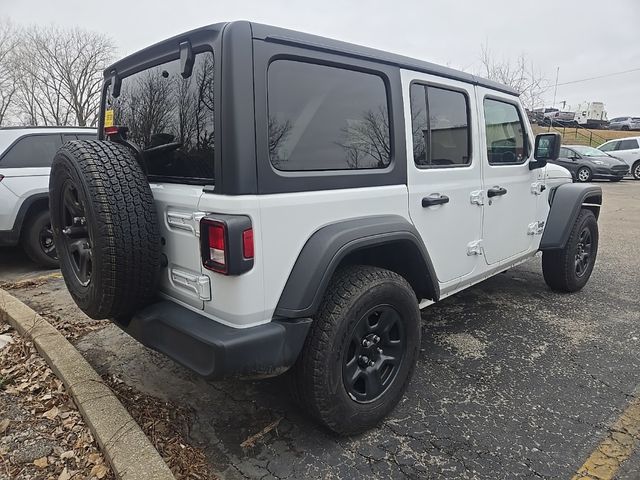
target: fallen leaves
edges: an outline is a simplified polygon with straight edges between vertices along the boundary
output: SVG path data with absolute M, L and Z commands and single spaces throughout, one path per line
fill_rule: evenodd
M 0 418 L 0 472 L 8 474 L 8 478 L 45 478 L 55 480 L 87 479 L 96 480 L 108 480 L 113 478 L 113 474 L 101 454 L 94 439 L 63 384 L 54 374 L 32 344 L 17 334 L 6 325 L 0 322 L 0 334 L 8 333 L 12 339 L 0 352 L 0 399 L 4 404 L 13 406 L 8 414 L 1 408 L 4 418 Z M 27 441 L 44 441 L 52 444 L 52 450 L 44 456 L 29 459 L 27 463 L 21 463 L 12 454 Z M 17 418 L 15 412 L 20 412 L 21 417 Z
M 49 410 L 42 414 L 42 416 L 51 420 L 55 419 L 56 415 L 57 417 L 59 413 L 59 409 L 55 406 Z
M 98 464 L 93 467 L 90 472 L 90 475 L 95 477 L 99 479 L 102 479 L 108 474 L 109 470 L 104 464 Z
M 187 433 L 191 426 L 190 413 L 188 409 L 141 393 L 125 384 L 122 380 L 115 376 L 109 376 L 104 379 L 133 417 L 153 444 L 178 480 L 197 479 L 204 480 L 218 478 L 212 470 L 202 449 L 192 446 L 187 440 Z

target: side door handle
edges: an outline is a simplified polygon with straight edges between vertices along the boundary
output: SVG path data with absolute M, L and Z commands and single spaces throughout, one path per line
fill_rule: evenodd
M 422 199 L 422 207 L 426 207 L 445 204 L 449 202 L 449 197 L 445 195 L 436 194 L 432 194 Z
M 497 186 L 491 187 L 493 188 L 488 189 L 487 195 L 490 199 L 492 197 L 501 196 L 507 194 L 507 189 L 502 187 Z

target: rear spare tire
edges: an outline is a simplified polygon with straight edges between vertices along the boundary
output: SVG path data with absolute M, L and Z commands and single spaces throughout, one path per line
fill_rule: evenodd
M 68 289 L 75 302 L 88 316 L 95 319 L 108 318 L 126 319 L 153 298 L 160 265 L 160 238 L 153 196 L 146 177 L 131 151 L 123 146 L 112 142 L 89 140 L 68 142 L 57 153 L 53 161 L 50 178 L 50 201 L 51 221 L 61 269 Z

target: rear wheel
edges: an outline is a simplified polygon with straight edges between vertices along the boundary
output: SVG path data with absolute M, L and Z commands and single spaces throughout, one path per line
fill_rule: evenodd
M 118 318 L 125 319 L 153 298 L 160 262 L 160 239 L 152 193 L 142 170 L 130 151 L 125 147 L 112 142 L 96 141 L 77 141 L 68 143 L 55 155 L 50 178 L 50 197 L 51 219 L 62 272 L 69 291 L 80 308 L 91 318 Z
M 584 182 L 588 182 L 592 179 L 592 174 L 591 170 L 587 167 L 580 167 L 576 173 L 576 177 L 577 181 L 582 183 Z
M 23 248 L 29 257 L 36 263 L 47 268 L 58 268 L 58 258 L 51 226 L 50 216 L 48 210 L 44 210 L 31 216 L 26 223 L 22 237 L 22 244 Z
M 598 226 L 594 214 L 590 210 L 582 209 L 575 222 L 566 245 L 563 249 L 543 251 L 542 263 L 544 279 L 548 286 L 553 290 L 565 292 L 574 292 L 582 289 L 589 279 L 595 264 L 598 247 Z
M 621 128 L 622 131 L 629 131 L 629 126 L 627 125 L 623 125 Z
M 335 432 L 342 434 L 355 434 L 375 426 L 393 409 L 404 393 L 412 374 L 420 346 L 420 316 L 415 293 L 404 278 L 391 271 L 367 266 L 352 266 L 338 272 L 334 277 L 312 326 L 301 354 L 292 372 L 296 397 L 313 417 Z
M 632 175 L 635 180 L 640 180 L 640 159 L 633 164 L 631 171 Z

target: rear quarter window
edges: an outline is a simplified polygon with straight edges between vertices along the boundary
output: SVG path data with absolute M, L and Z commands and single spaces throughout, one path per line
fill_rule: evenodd
M 54 156 L 62 144 L 61 135 L 57 133 L 55 134 L 48 134 L 28 135 L 21 138 L 10 147 L 0 159 L 0 167 L 5 168 L 49 167 L 50 167 Z
M 390 126 L 386 87 L 381 77 L 373 74 L 304 62 L 287 60 L 276 60 L 270 64 L 268 71 L 268 122 L 269 158 L 274 168 L 285 171 L 299 171 L 377 169 L 389 166 L 391 158 Z

